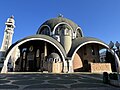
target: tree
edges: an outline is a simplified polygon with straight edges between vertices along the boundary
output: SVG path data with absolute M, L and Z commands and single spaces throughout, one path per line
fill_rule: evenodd
M 105 57 L 106 63 L 111 63 L 111 68 L 113 72 L 116 72 L 116 68 L 114 55 L 110 54 L 112 53 L 107 50 L 106 53 L 106 59 Z

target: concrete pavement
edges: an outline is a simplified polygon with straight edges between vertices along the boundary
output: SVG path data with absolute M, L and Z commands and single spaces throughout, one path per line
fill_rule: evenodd
M 118 87 L 111 86 L 107 84 L 103 84 L 102 79 L 102 75 L 100 74 L 81 73 L 65 74 L 52 74 L 44 73 L 32 72 L 28 73 L 30 72 L 24 73 L 25 72 L 21 73 L 18 72 L 16 73 L 0 74 L 0 89 L 10 89 L 8 90 L 13 89 L 11 90 L 16 89 L 14 90 L 18 89 L 21 90 L 23 89 L 28 90 L 32 89 L 36 90 L 34 89 L 41 90 L 39 89 L 44 90 L 42 89 L 47 90 L 70 90 L 68 89 L 76 90 L 80 90 L 78 89 L 85 90 L 114 90 L 112 89 L 116 90 L 120 90 L 119 89 Z

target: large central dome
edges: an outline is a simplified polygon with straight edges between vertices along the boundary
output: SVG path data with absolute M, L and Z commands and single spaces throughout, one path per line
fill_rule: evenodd
M 64 22 L 68 24 L 72 27 L 73 30 L 76 30 L 78 27 L 78 25 L 71 20 L 60 16 L 58 16 L 58 17 L 50 19 L 46 21 L 42 24 L 38 30 L 39 32 L 39 30 L 42 26 L 47 25 L 51 28 L 52 31 L 56 25 L 62 22 Z
M 64 16 L 58 16 L 58 17 L 50 19 L 44 22 L 39 28 L 37 32 L 37 34 L 53 35 L 57 34 L 55 33 L 57 29 L 57 31 L 59 31 L 58 28 L 61 28 L 62 30 L 66 28 L 69 28 L 67 29 L 71 30 L 72 34 L 75 33 L 76 37 L 78 32 L 78 36 L 81 36 L 79 37 L 83 36 L 83 34 L 81 28 L 75 23 L 71 20 L 63 17 Z M 74 36 L 73 34 L 72 36 Z

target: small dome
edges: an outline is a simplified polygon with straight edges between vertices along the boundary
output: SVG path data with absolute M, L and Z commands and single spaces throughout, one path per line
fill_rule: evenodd
M 41 25 L 37 32 L 38 34 L 42 26 L 47 25 L 51 28 L 51 31 L 53 31 L 54 27 L 58 24 L 62 22 L 64 22 L 70 25 L 74 31 L 79 27 L 79 26 L 72 21 L 66 18 L 64 18 L 60 16 L 56 17 L 58 18 L 53 18 L 49 20 L 48 20 Z
M 56 53 L 52 53 L 47 57 L 50 58 L 59 58 L 60 60 L 60 56 Z

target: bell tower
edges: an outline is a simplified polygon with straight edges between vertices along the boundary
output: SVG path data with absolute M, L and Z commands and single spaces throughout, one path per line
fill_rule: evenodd
M 8 18 L 6 24 L 5 22 L 6 27 L 5 27 L 3 40 L 1 48 L 1 51 L 5 51 L 9 48 L 12 43 L 12 39 L 14 31 L 15 25 L 14 16 L 10 16 L 12 17 Z

